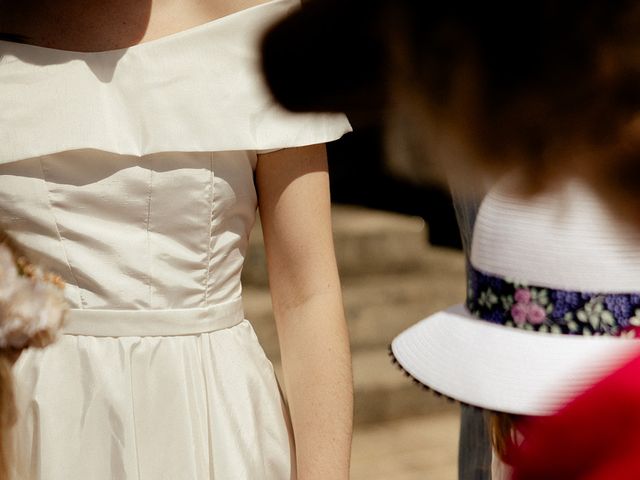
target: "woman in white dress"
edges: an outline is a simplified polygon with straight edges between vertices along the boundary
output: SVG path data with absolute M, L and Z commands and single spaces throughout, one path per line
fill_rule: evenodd
M 19 421 L 15 431 L 15 479 L 347 479 L 348 473 L 352 402 L 348 340 L 332 243 L 325 143 L 351 130 L 343 115 L 289 115 L 274 105 L 259 76 L 257 46 L 263 30 L 298 4 L 297 0 L 249 1 L 67 1 L 0 2 L 0 30 L 7 35 L 0 45 L 0 223 L 31 259 L 65 279 L 65 296 L 71 307 L 63 338 L 49 349 L 25 352 L 15 367 Z M 261 211 L 274 311 L 280 340 L 287 405 L 282 398 L 272 368 L 242 312 L 240 274 L 257 205 Z

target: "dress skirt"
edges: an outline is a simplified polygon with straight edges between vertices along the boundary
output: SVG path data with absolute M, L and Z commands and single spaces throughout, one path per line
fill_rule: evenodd
M 238 323 L 227 318 L 217 320 L 222 328 L 200 333 L 158 335 L 158 328 L 175 329 L 181 319 L 170 320 L 171 311 L 158 312 L 159 321 L 153 322 L 153 312 L 141 311 L 142 321 L 135 324 L 134 331 L 150 325 L 152 335 L 104 335 L 126 332 L 128 321 L 114 322 L 114 331 L 100 332 L 101 336 L 69 333 L 48 349 L 25 351 L 15 366 L 19 420 L 15 435 L 16 447 L 15 478 L 51 480 L 197 480 L 204 479 L 227 480 L 287 480 L 295 478 L 294 454 L 287 413 L 270 361 L 266 357 L 249 322 L 241 319 Z M 91 329 L 91 321 L 100 319 L 95 309 L 89 322 L 72 312 L 69 330 Z M 117 311 L 107 311 L 106 316 L 117 317 Z

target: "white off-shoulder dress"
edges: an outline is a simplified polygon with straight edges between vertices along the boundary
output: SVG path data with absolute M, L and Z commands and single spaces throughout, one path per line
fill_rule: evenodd
M 49 348 L 25 352 L 15 366 L 19 420 L 15 432 L 15 478 L 58 480 L 243 480 L 295 479 L 293 450 L 286 412 L 272 368 L 242 310 L 240 275 L 257 204 L 253 175 L 258 152 L 331 141 L 351 130 L 347 120 L 341 115 L 293 115 L 276 106 L 264 87 L 259 71 L 258 40 L 267 26 L 297 6 L 298 0 L 275 0 L 176 34 L 126 49 L 94 53 L 73 52 L 0 41 L 0 224 L 31 259 L 63 277 L 71 310 L 62 340 Z

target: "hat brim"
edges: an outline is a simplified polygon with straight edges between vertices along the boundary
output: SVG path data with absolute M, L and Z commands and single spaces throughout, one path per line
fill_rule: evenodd
M 391 347 L 393 355 L 402 368 L 416 380 L 435 391 L 460 402 L 495 411 L 526 415 L 545 415 L 550 414 L 640 351 L 640 341 L 633 338 L 572 336 L 533 332 L 494 324 L 474 318 L 462 305 L 457 305 L 426 318 L 403 332 L 394 339 Z

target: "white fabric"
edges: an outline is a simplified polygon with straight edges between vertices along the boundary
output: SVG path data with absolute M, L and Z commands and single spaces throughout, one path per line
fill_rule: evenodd
M 87 335 L 99 337 L 138 336 L 162 336 L 195 335 L 233 327 L 243 321 L 243 307 L 241 297 L 229 302 L 201 308 L 173 309 L 164 310 L 156 309 L 145 310 L 101 309 L 70 309 L 67 313 L 63 330 L 65 334 L 74 335 Z
M 267 27 L 297 6 L 298 0 L 275 0 L 173 35 L 125 49 L 97 53 L 73 52 L 0 41 L 0 126 L 0 163 L 68 150 L 88 148 L 135 156 L 171 151 L 270 150 L 331 140 L 350 128 L 345 118 L 329 114 L 291 114 L 276 105 L 265 89 L 259 67 L 258 41 Z M 33 132 L 38 132 L 38 141 L 34 141 Z
M 430 316 L 401 333 L 392 341 L 392 351 L 399 364 L 415 379 L 436 391 L 458 401 L 495 411 L 527 415 L 544 415 L 550 413 L 627 359 L 640 352 L 640 341 L 627 338 L 572 336 L 531 332 L 493 324 L 474 318 L 461 304 Z
M 569 182 L 555 190 L 526 199 L 520 196 L 512 179 L 507 179 L 491 190 L 482 202 L 475 225 L 472 243 L 471 261 L 476 269 L 504 278 L 527 281 L 529 285 L 537 285 L 566 290 L 605 293 L 626 293 L 640 291 L 640 233 L 631 226 L 619 224 L 591 189 L 579 181 Z
M 260 347 L 250 324 L 245 321 L 235 327 L 206 334 L 169 337 L 101 337 L 66 335 L 49 349 L 26 352 L 16 367 L 20 421 L 16 428 L 16 479 L 95 479 L 99 480 L 210 479 L 295 479 L 286 419 L 272 367 Z
M 20 419 L 16 430 L 17 478 L 57 480 L 256 479 L 279 480 L 296 478 L 286 412 L 273 371 L 248 323 L 236 307 L 241 297 L 240 276 L 251 228 L 255 220 L 256 198 L 253 176 L 258 151 L 320 143 L 338 138 L 351 128 L 343 115 L 290 115 L 275 106 L 262 85 L 257 70 L 256 40 L 268 24 L 298 5 L 296 0 L 276 0 L 165 38 L 123 50 L 82 54 L 0 41 L 0 224 L 31 259 L 60 274 L 67 283 L 65 294 L 74 310 L 66 336 L 51 348 L 23 353 L 15 368 Z

